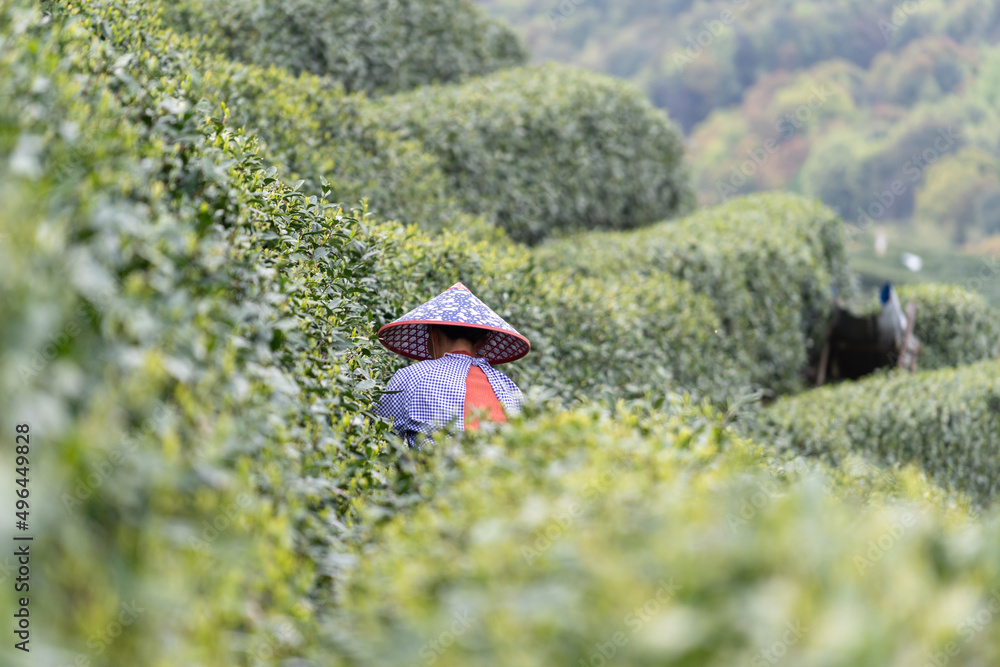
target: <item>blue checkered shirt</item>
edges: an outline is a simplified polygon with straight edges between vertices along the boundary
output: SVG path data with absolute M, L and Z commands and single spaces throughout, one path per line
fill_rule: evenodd
M 493 368 L 485 359 L 449 353 L 439 359 L 422 361 L 399 370 L 393 377 L 386 391 L 399 393 L 384 393 L 377 405 L 377 414 L 393 421 L 393 430 L 404 438 L 411 447 L 417 445 L 418 434 L 428 434 L 454 421 L 459 430 L 464 430 L 464 408 L 467 376 L 473 363 L 483 370 L 499 402 L 510 413 L 519 412 L 523 400 L 518 386 L 504 374 Z

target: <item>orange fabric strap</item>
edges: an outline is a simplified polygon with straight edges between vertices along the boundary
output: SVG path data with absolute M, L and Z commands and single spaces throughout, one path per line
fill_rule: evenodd
M 467 376 L 464 409 L 465 426 L 467 430 L 478 430 L 480 425 L 478 416 L 483 415 L 490 421 L 501 423 L 507 422 L 506 415 L 484 371 L 479 367 L 472 365 Z

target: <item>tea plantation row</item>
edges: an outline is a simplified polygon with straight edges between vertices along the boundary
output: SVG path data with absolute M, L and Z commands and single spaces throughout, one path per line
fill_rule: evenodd
M 811 356 L 816 355 L 833 307 L 834 291 L 849 292 L 852 288 L 841 222 L 830 210 L 814 202 L 790 195 L 769 194 L 751 197 L 697 213 L 675 223 L 666 223 L 626 234 L 593 233 L 542 246 L 536 254 L 543 266 L 567 270 L 576 276 L 601 276 L 629 283 L 660 283 L 665 276 L 688 282 L 695 293 L 709 297 L 717 319 L 723 355 L 749 371 L 748 382 L 782 393 L 801 387 L 801 374 Z M 670 293 L 670 284 L 662 284 L 662 293 Z M 664 350 L 668 354 L 677 354 L 678 350 Z
M 112 664 L 242 664 L 286 641 L 297 656 L 324 655 L 331 645 L 317 640 L 317 615 L 329 613 L 333 583 L 343 579 L 346 548 L 370 530 L 357 512 L 366 506 L 390 515 L 425 496 L 424 467 L 385 436 L 386 425 L 371 418 L 370 405 L 388 374 L 388 356 L 375 351 L 371 327 L 395 315 L 408 287 L 382 290 L 391 280 L 378 271 L 394 262 L 429 273 L 432 267 L 407 260 L 408 248 L 392 246 L 399 227 L 371 228 L 316 197 L 285 187 L 260 159 L 257 140 L 239 130 L 206 93 L 215 71 L 199 71 L 194 41 L 166 33 L 141 2 L 54 3 L 48 16 L 25 3 L 2 6 L 0 153 L 5 210 L 2 220 L 3 288 L 3 424 L 30 423 L 38 440 L 36 489 L 46 490 L 36 513 L 38 608 L 64 611 L 37 616 L 41 652 L 49 661 L 104 658 Z M 95 642 L 133 601 L 148 613 L 114 643 Z M 439 284 L 427 277 L 413 289 L 422 296 Z
M 184 43 L 166 36 L 135 2 L 53 3 L 51 16 L 20 2 L 0 4 L 0 196 L 0 300 L 5 316 L 0 323 L 0 427 L 12 435 L 16 424 L 31 425 L 32 643 L 27 658 L 48 664 L 191 665 L 249 664 L 254 653 L 273 644 L 277 629 L 292 626 L 299 655 L 314 654 L 311 619 L 340 568 L 337 557 L 357 527 L 357 509 L 373 496 L 388 510 L 417 498 L 409 460 L 392 454 L 383 423 L 370 420 L 371 393 L 365 376 L 380 371 L 372 356 L 371 323 L 389 315 L 363 278 L 373 270 L 364 227 L 321 200 L 285 187 L 259 159 L 256 139 L 226 126 L 226 117 L 191 93 L 200 74 L 188 67 Z M 124 606 L 144 611 L 122 632 Z M 3 457 L 2 473 L 14 479 L 14 458 Z M 10 642 L 4 642 L 4 664 L 14 664 Z M 13 597 L 3 596 L 3 613 L 11 618 Z
M 33 659 L 52 664 L 171 665 L 343 664 L 436 661 L 532 664 L 589 661 L 611 641 L 624 664 L 723 664 L 772 655 L 786 622 L 811 628 L 783 649 L 822 663 L 836 644 L 845 665 L 917 660 L 960 640 L 964 660 L 991 663 L 998 654 L 993 632 L 965 632 L 962 619 L 984 608 L 998 579 L 1000 529 L 994 519 L 972 522 L 963 501 L 944 495 L 911 470 L 887 474 L 865 466 L 806 474 L 786 469 L 727 428 L 711 409 L 662 401 L 665 387 L 687 386 L 721 400 L 755 384 L 795 385 L 793 363 L 772 363 L 765 343 L 733 356 L 740 330 L 722 316 L 724 299 L 739 301 L 736 269 L 690 242 L 691 268 L 676 272 L 638 269 L 622 284 L 611 249 L 603 273 L 526 251 L 485 230 L 476 244 L 455 231 L 438 236 L 347 214 L 316 190 L 286 185 L 265 157 L 320 154 L 324 141 L 292 147 L 293 127 L 319 127 L 321 118 L 268 91 L 283 75 L 205 56 L 201 39 L 165 31 L 148 4 L 123 0 L 48 3 L 49 14 L 19 0 L 0 4 L 0 303 L 0 430 L 30 422 L 32 441 Z M 531 412 L 511 429 L 418 452 L 403 451 L 370 409 L 395 362 L 374 343 L 372 329 L 455 278 L 465 280 L 538 343 L 518 380 L 560 403 L 651 395 L 650 408 L 579 408 L 565 414 Z M 793 301 L 765 326 L 792 326 L 786 339 L 803 358 L 842 265 L 829 214 L 799 199 L 774 196 L 691 217 L 678 228 L 693 239 L 692 219 L 719 236 L 770 216 L 784 221 L 794 258 L 784 261 L 766 244 L 759 276 Z M 269 143 L 265 151 L 221 106 L 245 82 L 250 91 L 232 113 L 255 115 Z M 359 140 L 333 164 L 375 175 L 378 152 Z M 305 75 L 284 91 L 304 90 L 313 111 L 340 97 Z M 454 612 L 471 621 L 452 651 L 441 651 Z M 735 310 L 744 322 L 757 323 L 756 293 Z M 632 606 L 642 605 L 642 629 L 625 620 Z M 650 244 L 675 232 L 659 226 L 648 231 Z M 349 137 L 353 126 L 339 119 L 328 126 Z M 625 627 L 628 649 L 614 638 L 617 624 Z M 4 457 L 0 473 L 13 478 L 13 461 Z M 122 628 L 123 609 L 143 610 Z
M 919 368 L 929 370 L 974 363 L 984 359 L 1000 359 L 1000 311 L 990 305 L 982 295 L 954 285 L 905 285 L 898 290 L 901 301 L 904 305 L 912 301 L 917 307 L 914 333 L 921 342 L 922 348 L 919 357 Z
M 851 454 L 863 454 L 884 465 L 917 463 L 939 484 L 964 491 L 984 505 L 994 499 L 1000 489 L 996 472 L 1000 466 L 1000 451 L 996 448 L 1000 437 L 1000 376 L 997 359 L 989 359 L 976 364 L 916 374 L 897 373 L 810 392 L 801 396 L 785 398 L 763 413 L 757 432 L 759 439 L 795 453 L 821 457 L 835 464 Z
M 250 64 L 216 55 L 217 35 L 208 28 L 231 13 L 242 16 L 251 12 L 255 26 L 274 26 L 278 32 L 293 20 L 300 29 L 322 32 L 326 26 L 357 35 L 358 23 L 372 20 L 366 3 L 158 3 L 143 9 L 144 14 L 156 11 L 157 4 L 167 7 L 164 18 L 188 36 L 186 58 L 194 72 L 204 72 L 193 83 L 200 95 L 218 104 L 227 103 L 235 122 L 249 127 L 263 139 L 268 159 L 315 189 L 329 180 L 334 198 L 350 208 L 364 197 L 381 217 L 419 224 L 427 229 L 481 227 L 483 219 L 506 230 L 515 240 L 534 242 L 550 235 L 590 228 L 615 228 L 642 226 L 687 211 L 693 202 L 678 128 L 636 90 L 613 79 L 563 67 L 517 67 L 452 86 L 426 86 L 412 92 L 370 101 L 362 94 L 346 94 L 339 78 L 307 73 L 296 76 L 276 65 L 283 61 L 266 57 L 250 59 Z M 390 21 L 423 20 L 432 15 L 445 22 L 432 31 L 447 30 L 448 8 L 417 1 L 391 4 Z M 311 10 L 332 15 L 307 23 L 302 17 L 268 20 L 254 11 L 295 15 L 295 4 L 310 5 Z M 270 38 L 253 41 L 257 32 L 233 30 L 232 45 L 271 44 Z M 433 60 L 441 75 L 421 78 L 422 84 L 453 79 L 444 75 L 447 65 Z M 421 47 L 434 53 L 452 52 L 430 37 Z M 368 54 L 367 42 L 355 46 Z M 392 48 L 404 48 L 397 39 Z
M 788 664 L 826 666 L 924 665 L 948 656 L 961 665 L 989 664 L 1000 656 L 1000 641 L 988 628 L 999 610 L 1000 529 L 995 516 L 975 523 L 909 470 L 889 474 L 855 460 L 831 477 L 802 462 L 775 469 L 757 448 L 717 428 L 710 416 L 686 413 L 652 425 L 626 413 L 611 417 L 579 412 L 534 419 L 487 441 L 441 448 L 456 461 L 457 472 L 431 501 L 383 527 L 377 543 L 361 550 L 345 594 L 344 632 L 364 664 L 668 665 L 701 666 Z
M 449 83 L 527 63 L 527 52 L 512 29 L 490 18 L 470 0 L 284 0 L 280 2 L 259 2 L 252 0 L 183 0 L 163 3 L 171 23 L 193 34 L 209 37 L 204 45 L 239 61 L 266 67 L 275 66 L 295 74 L 306 72 L 330 78 L 349 92 L 390 93 L 436 83 Z

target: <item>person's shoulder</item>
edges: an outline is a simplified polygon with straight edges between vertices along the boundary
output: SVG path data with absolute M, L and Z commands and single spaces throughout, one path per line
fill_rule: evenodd
M 519 391 L 519 389 L 514 381 L 502 371 L 494 366 L 490 367 L 495 379 L 499 381 L 508 387 Z
M 415 365 L 420 367 L 418 371 L 420 378 L 437 379 L 444 377 L 456 377 L 461 376 L 463 380 L 471 362 L 471 358 L 448 354 L 437 359 L 422 361 Z
M 396 372 L 393 379 L 401 382 L 418 380 L 427 376 L 448 363 L 446 360 L 442 365 L 443 358 L 436 360 L 422 360 L 404 367 Z
M 419 367 L 423 362 L 419 362 L 414 364 L 410 364 L 398 370 L 394 373 L 390 382 L 390 386 L 397 387 L 409 385 L 417 381 L 423 374 L 423 370 Z
M 438 359 L 421 361 L 415 366 L 423 366 L 422 371 L 437 371 L 442 369 L 463 368 L 467 368 L 471 363 L 472 359 L 468 356 L 448 353 Z
M 430 372 L 440 368 L 449 366 L 453 364 L 454 360 L 447 356 L 445 356 L 438 359 L 429 359 L 420 361 L 410 366 L 409 368 L 414 369 L 414 373 L 419 374 Z

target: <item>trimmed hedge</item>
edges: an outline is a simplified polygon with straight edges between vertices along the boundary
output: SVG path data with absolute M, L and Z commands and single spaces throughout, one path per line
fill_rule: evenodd
M 324 201 L 281 184 L 259 159 L 256 140 L 226 126 L 221 110 L 199 103 L 197 74 L 184 54 L 186 43 L 163 32 L 144 4 L 122 0 L 51 3 L 49 17 L 26 1 L 0 4 L 0 268 L 0 389 L 0 426 L 6 434 L 22 423 L 31 424 L 31 526 L 39 558 L 32 561 L 32 654 L 77 663 L 80 657 L 111 665 L 249 664 L 259 655 L 324 659 L 316 643 L 316 610 L 330 603 L 330 581 L 341 576 L 345 542 L 358 539 L 360 507 L 368 502 L 394 512 L 418 497 L 411 461 L 384 438 L 388 427 L 370 412 L 377 380 L 387 372 L 373 353 L 372 321 L 384 321 L 383 300 L 364 279 L 375 267 L 365 226 Z M 117 636 L 107 634 L 121 620 L 125 606 L 144 610 Z M 3 457 L 0 472 L 14 479 L 13 457 Z M 0 608 L 10 618 L 16 600 L 5 595 Z
M 184 0 L 163 3 L 171 23 L 194 34 L 210 36 L 211 43 L 232 59 L 264 67 L 275 66 L 296 74 L 306 72 L 331 78 L 350 92 L 391 93 L 431 84 L 457 82 L 508 67 L 524 65 L 528 53 L 512 30 L 486 14 L 469 0 Z
M 210 51 L 211 37 L 200 34 L 177 40 L 192 71 L 204 73 L 192 78 L 191 95 L 227 109 L 227 124 L 235 127 L 244 126 L 261 140 L 264 160 L 275 166 L 286 181 L 304 180 L 304 191 L 329 189 L 331 199 L 349 209 L 360 206 L 361 200 L 367 201 L 367 211 L 383 219 L 418 224 L 431 232 L 450 227 L 480 232 L 488 229 L 488 222 L 463 210 L 450 191 L 450 186 L 436 156 L 426 151 L 419 142 L 408 140 L 378 124 L 365 111 L 368 103 L 363 95 L 349 95 L 322 77 L 307 73 L 292 77 L 287 70 L 273 66 L 264 67 L 233 61 Z
M 428 87 L 380 100 L 371 107 L 376 124 L 418 141 L 438 157 L 457 198 L 470 212 L 484 214 L 517 240 L 532 243 L 554 234 L 591 229 L 630 229 L 683 213 L 693 206 L 693 197 L 683 159 L 683 140 L 678 130 L 663 112 L 654 108 L 637 89 L 612 79 L 573 68 L 552 64 L 540 67 L 508 70 L 458 86 Z
M 231 61 L 210 52 L 212 36 L 191 37 L 188 46 L 193 68 L 206 74 L 195 82 L 202 96 L 217 104 L 225 103 L 234 123 L 246 125 L 264 141 L 265 156 L 290 179 L 303 179 L 312 190 L 329 183 L 334 199 L 350 207 L 367 198 L 371 211 L 383 218 L 416 223 L 429 230 L 466 229 L 481 235 L 486 220 L 504 227 L 518 240 L 533 241 L 559 229 L 616 228 L 646 223 L 686 209 L 692 202 L 681 162 L 683 149 L 679 135 L 663 114 L 627 85 L 580 71 L 549 68 L 505 72 L 461 86 L 429 87 L 376 102 L 346 92 L 325 78 L 307 73 L 290 77 L 287 69 Z M 437 136 L 483 113 L 490 114 L 470 136 L 461 136 L 468 151 L 436 142 L 456 138 Z M 482 102 L 482 86 L 489 86 L 492 100 L 477 112 L 472 107 Z M 507 101 L 502 109 L 495 103 L 502 95 Z M 396 12 L 403 16 L 409 9 L 401 5 Z M 478 165 L 488 155 L 489 166 Z
M 504 368 L 526 391 L 559 400 L 563 404 L 634 397 L 662 391 L 664 387 L 685 388 L 722 402 L 750 386 L 749 374 L 729 356 L 721 338 L 715 333 L 721 326 L 710 301 L 682 281 L 661 279 L 623 283 L 615 279 L 578 279 L 566 271 L 549 271 L 539 267 L 522 247 L 492 240 L 470 243 L 463 233 L 447 233 L 430 237 L 411 229 L 392 233 L 381 244 L 381 264 L 373 276 L 379 292 L 392 300 L 395 313 L 405 312 L 454 282 L 462 281 L 532 341 L 532 352 L 525 359 Z
M 12 34 L 12 16 L 0 10 L 1 47 L 0 166 L 7 208 L 0 225 L 3 279 L 0 297 L 9 316 L 0 327 L 3 393 L 19 398 L 2 406 L 1 424 L 28 422 L 44 434 L 45 448 L 37 461 L 47 489 L 63 489 L 62 507 L 49 514 L 35 535 L 41 552 L 72 555 L 73 568 L 47 572 L 38 607 L 68 612 L 38 620 L 46 651 L 55 645 L 87 655 L 87 640 L 117 618 L 123 602 L 135 601 L 147 614 L 101 654 L 107 664 L 224 664 L 252 662 L 265 650 L 278 660 L 291 656 L 336 661 L 336 650 L 320 637 L 332 607 L 332 585 L 343 577 L 345 543 L 362 541 L 370 526 L 367 511 L 389 516 L 426 497 L 425 466 L 386 438 L 387 426 L 371 416 L 371 402 L 395 362 L 374 342 L 373 325 L 393 318 L 411 288 L 424 298 L 441 284 L 432 279 L 452 246 L 391 225 L 372 228 L 317 197 L 286 187 L 262 164 L 255 139 L 233 129 L 221 108 L 198 101 L 228 73 L 199 74 L 186 54 L 198 41 L 168 35 L 145 5 L 124 0 L 58 4 L 47 23 L 30 11 L 17 20 L 31 31 Z M 614 339 L 598 329 L 583 329 L 575 340 L 595 368 Z M 455 253 L 473 257 L 498 243 L 469 244 L 459 233 L 451 237 Z M 551 391 L 568 399 L 580 393 L 581 368 Z M 614 395 L 633 373 L 619 363 L 608 370 Z M 412 261 L 413 284 L 381 269 Z M 526 288 L 544 277 L 514 272 L 507 283 Z M 614 335 L 629 332 L 626 318 L 602 320 Z M 524 253 L 506 246 L 508 269 L 526 261 Z M 563 324 L 571 330 L 595 311 L 578 307 L 579 318 Z M 553 347 L 543 359 L 573 369 Z M 409 233 L 423 239 L 394 246 L 394 239 Z M 687 310 L 680 301 L 662 307 L 671 314 Z M 560 322 L 557 312 L 536 313 L 545 322 Z M 675 327 L 666 340 L 689 334 Z
M 516 324 L 549 333 L 547 359 L 576 381 L 572 364 L 645 343 L 651 350 L 612 360 L 601 382 L 640 375 L 629 367 L 673 346 L 692 350 L 676 373 L 716 370 L 698 337 L 715 325 L 714 304 L 677 279 L 664 300 L 657 293 L 662 276 L 624 287 L 597 275 L 579 283 L 570 271 L 544 272 L 530 255 L 497 241 L 472 244 L 456 233 L 434 242 L 416 231 L 354 218 L 319 194 L 284 185 L 262 161 L 255 137 L 234 129 L 221 107 L 202 100 L 206 77 L 189 51 L 199 42 L 165 33 L 145 2 L 128 0 L 52 1 L 47 16 L 26 0 L 0 4 L 0 305 L 0 431 L 31 423 L 33 574 L 31 650 L 44 661 L 116 665 L 355 664 L 377 651 L 423 647 L 421 634 L 458 605 L 475 604 L 487 634 L 475 654 L 524 665 L 593 654 L 593 631 L 628 612 L 619 606 L 648 598 L 645 584 L 676 575 L 685 604 L 652 633 L 660 643 L 634 642 L 648 662 L 716 657 L 721 665 L 774 640 L 737 622 L 775 609 L 763 628 L 781 630 L 782 612 L 820 619 L 860 618 L 871 630 L 855 648 L 834 637 L 843 660 L 887 662 L 916 635 L 945 640 L 987 587 L 997 586 L 996 526 L 988 523 L 956 536 L 949 526 L 965 518 L 961 507 L 944 517 L 948 500 L 909 471 L 896 476 L 837 474 L 832 501 L 793 471 L 775 470 L 762 451 L 731 433 L 711 410 L 661 400 L 647 409 L 527 416 L 496 436 L 447 441 L 422 453 L 399 449 L 369 408 L 392 367 L 374 339 L 373 326 L 399 314 L 401 301 L 426 296 L 448 271 L 485 266 L 476 285 Z M 891 529 L 903 504 L 919 500 L 929 513 L 863 579 L 843 564 Z M 594 480 L 604 486 L 556 545 L 528 564 L 519 548 Z M 994 633 L 980 633 L 964 654 L 988 664 Z M 754 505 L 762 488 L 781 491 L 761 507 Z M 468 659 L 461 642 L 441 663 Z M 5 595 L 0 611 L 11 619 L 16 602 Z M 14 478 L 12 457 L 4 457 L 0 474 Z M 817 631 L 802 648 L 828 636 Z M 862 505 L 872 514 L 853 523 Z M 760 526 L 740 533 L 741 520 Z
M 750 375 L 727 355 L 722 339 L 714 333 L 721 325 L 708 298 L 695 294 L 688 283 L 673 280 L 651 281 L 623 284 L 615 280 L 577 279 L 562 271 L 558 273 L 538 273 L 512 314 L 533 336 L 533 354 L 512 373 L 528 389 L 545 388 L 584 403 L 663 393 L 665 388 L 688 391 L 722 402 L 749 391 Z
M 438 445 L 457 467 L 430 502 L 384 525 L 373 544 L 357 553 L 358 566 L 346 584 L 344 628 L 362 661 L 369 664 L 665 665 L 769 665 L 781 658 L 789 665 L 859 666 L 921 663 L 956 641 L 965 664 L 989 664 L 1000 650 L 996 632 L 969 632 L 964 623 L 991 604 L 1000 580 L 1000 526 L 995 518 L 971 526 L 964 511 L 941 509 L 947 503 L 912 470 L 880 475 L 859 462 L 860 475 L 843 474 L 828 482 L 808 467 L 773 468 L 760 450 L 720 428 L 711 413 L 665 411 L 652 418 L 571 413 L 533 419 L 482 443 Z
M 565 269 L 580 277 L 593 277 L 625 283 L 656 282 L 671 278 L 688 282 L 694 293 L 710 301 L 720 324 L 724 352 L 749 373 L 750 381 L 777 393 L 784 393 L 801 388 L 801 373 L 818 348 L 832 309 L 835 288 L 843 292 L 852 289 L 842 222 L 820 203 L 793 195 L 769 194 L 745 197 L 679 220 L 626 234 L 594 233 L 540 246 L 535 252 L 536 259 L 549 270 Z
M 990 360 L 968 366 L 913 374 L 897 372 L 842 385 L 825 387 L 797 397 L 784 398 L 762 413 L 754 432 L 760 440 L 794 453 L 820 457 L 837 464 L 852 453 L 861 453 L 882 464 L 889 465 L 913 463 L 919 465 L 939 484 L 966 492 L 980 504 L 990 502 L 1000 490 L 1000 448 L 1000 362 Z
M 266 69 L 228 61 L 211 55 L 196 58 L 197 67 L 206 72 L 199 94 L 217 105 L 225 104 L 234 126 L 245 125 L 264 141 L 264 157 L 289 179 L 304 179 L 306 189 L 318 190 L 328 185 L 335 200 L 347 207 L 356 207 L 363 198 L 368 201 L 370 211 L 381 218 L 419 224 L 426 229 L 437 230 L 443 227 L 473 227 L 477 225 L 454 199 L 437 158 L 416 141 L 408 140 L 372 122 L 364 112 L 367 103 L 362 97 L 345 95 L 340 89 L 332 89 L 317 76 L 306 74 L 293 78 L 284 70 L 272 67 Z
M 922 344 L 919 362 L 920 369 L 929 370 L 972 363 L 985 359 L 997 359 L 1000 355 L 1000 311 L 990 306 L 981 295 L 957 286 L 945 285 L 920 284 L 901 286 L 898 290 L 901 303 L 915 302 L 917 306 L 915 334 Z

